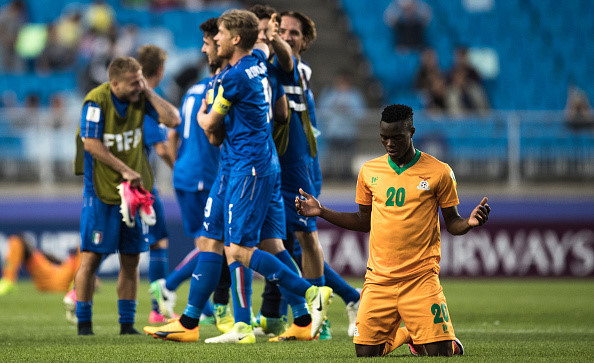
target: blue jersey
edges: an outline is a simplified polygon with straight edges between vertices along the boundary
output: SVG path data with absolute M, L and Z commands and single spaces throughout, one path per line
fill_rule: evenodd
M 278 157 L 272 140 L 269 110 L 269 84 L 267 76 L 267 68 L 264 53 L 255 49 L 252 54 L 244 56 L 235 65 L 226 67 L 221 73 L 221 82 L 213 106 L 215 112 L 228 115 L 225 119 L 225 129 L 227 144 L 228 159 L 231 167 L 230 175 L 269 175 L 279 171 Z
M 290 116 L 289 135 L 289 140 L 286 152 L 279 157 L 281 166 L 289 166 L 299 164 L 310 164 L 313 159 L 310 154 L 309 146 L 301 120 L 301 112 L 309 111 L 310 120 L 314 129 L 314 134 L 318 134 L 315 128 L 317 123 L 315 113 L 315 106 L 312 92 L 309 86 L 311 75 L 311 69 L 307 64 L 300 62 L 293 56 L 293 61 L 295 65 L 293 72 L 287 73 L 281 69 L 276 56 L 272 62 L 278 71 L 277 74 L 288 99 Z
M 182 122 L 175 129 L 180 136 L 181 143 L 178 150 L 177 159 L 174 166 L 173 177 L 174 188 L 187 191 L 194 191 L 209 190 L 217 173 L 219 161 L 219 148 L 210 144 L 204 132 L 200 127 L 197 121 L 197 114 L 207 90 L 206 86 L 212 78 L 207 78 L 193 86 L 187 91 L 183 99 L 180 114 Z
M 80 134 L 82 138 L 95 138 L 103 140 L 103 133 L 105 120 L 104 116 L 104 112 L 99 105 L 92 101 L 88 101 L 83 106 L 80 123 Z M 91 153 L 84 151 L 84 183 L 83 196 L 95 196 L 93 184 L 93 158 Z M 126 114 L 129 103 L 119 100 L 111 91 L 111 98 L 118 114 L 122 116 Z M 157 121 L 159 116 L 150 102 L 146 99 L 145 106 L 145 121 L 147 116 Z M 92 119 L 89 118 L 90 113 L 88 111 L 89 107 L 93 107 Z
M 148 158 L 153 149 L 153 145 L 158 143 L 167 141 L 167 129 L 165 126 L 158 123 L 157 119 L 147 114 L 144 119 L 143 126 L 143 142 L 146 152 Z

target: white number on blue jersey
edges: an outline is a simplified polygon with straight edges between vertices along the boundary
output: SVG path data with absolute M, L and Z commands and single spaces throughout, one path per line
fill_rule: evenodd
M 262 78 L 262 83 L 264 92 L 265 100 L 268 104 L 269 105 L 269 109 L 267 113 L 267 121 L 269 124 L 272 117 L 273 108 L 272 101 L 272 91 L 269 82 L 267 78 Z
M 182 111 L 183 116 L 184 128 L 183 135 L 184 139 L 188 139 L 188 138 L 190 134 L 190 126 L 192 121 L 191 118 L 192 111 L 195 103 L 195 97 L 193 96 L 189 96 L 184 103 Z

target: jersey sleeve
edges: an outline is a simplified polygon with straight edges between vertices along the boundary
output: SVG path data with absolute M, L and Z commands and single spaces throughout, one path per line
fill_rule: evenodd
M 156 120 L 148 114 L 145 114 L 143 126 L 143 132 L 144 144 L 147 146 L 151 146 L 157 143 L 163 142 L 167 140 L 166 132 Z
M 368 185 L 365 180 L 365 164 L 360 169 L 357 182 L 356 193 L 356 203 L 362 205 L 372 205 L 373 197 L 372 193 Z
M 260 49 L 253 49 L 252 51 L 252 55 L 256 57 L 257 59 L 261 61 L 266 62 L 267 60 L 266 54 Z
M 216 97 L 215 97 L 212 108 L 214 111 L 222 115 L 226 115 L 229 111 L 232 104 L 235 103 L 237 97 L 239 93 L 241 82 L 242 81 L 240 72 L 235 72 L 234 70 L 230 70 L 221 81 L 221 83 L 218 88 Z
M 103 137 L 104 123 L 104 114 L 102 110 L 99 105 L 91 101 L 87 101 L 83 106 L 80 123 L 81 132 L 80 134 L 82 138 L 96 138 L 100 139 Z
M 457 193 L 457 184 L 454 173 L 448 164 L 444 164 L 443 171 L 440 180 L 439 187 L 436 192 L 437 201 L 438 201 L 440 208 L 446 208 L 458 205 L 459 201 Z

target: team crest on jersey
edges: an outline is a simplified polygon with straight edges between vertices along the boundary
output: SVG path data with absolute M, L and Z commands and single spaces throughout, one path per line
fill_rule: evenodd
M 428 181 L 431 178 L 429 177 L 424 177 L 420 176 L 421 180 L 422 179 L 416 189 L 429 191 L 430 189 Z
M 100 231 L 93 231 L 92 236 L 92 240 L 93 244 L 98 245 L 102 242 L 102 232 Z

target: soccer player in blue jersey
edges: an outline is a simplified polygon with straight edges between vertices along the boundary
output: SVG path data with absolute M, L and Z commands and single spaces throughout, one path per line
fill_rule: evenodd
M 170 127 L 176 127 L 180 121 L 176 108 L 159 96 L 147 86 L 140 64 L 132 57 L 118 57 L 111 62 L 108 69 L 109 82 L 95 88 L 85 97 L 80 124 L 80 136 L 75 167 L 77 173 L 84 173 L 84 202 L 81 217 L 81 265 L 75 277 L 75 286 L 77 293 L 76 313 L 79 335 L 92 335 L 92 302 L 95 274 L 104 254 L 120 252 L 120 270 L 117 286 L 120 334 L 138 334 L 134 327 L 138 278 L 138 268 L 139 254 L 148 249 L 148 243 L 144 240 L 141 223 L 135 223 L 132 228 L 123 223 L 120 211 L 121 200 L 117 187 L 123 180 L 128 181 L 131 187 L 143 186 L 152 189 L 152 176 L 142 141 L 142 130 L 145 114 L 149 115 Z
M 153 206 L 156 217 L 156 223 L 149 227 L 146 237 L 149 243 L 149 279 L 151 283 L 167 276 L 169 271 L 168 258 L 168 233 L 165 221 L 163 205 L 155 184 L 151 192 L 154 198 Z M 167 142 L 167 129 L 161 125 L 149 115 L 145 115 L 143 127 L 143 140 L 148 158 L 154 149 L 159 156 L 169 167 L 173 168 L 174 159 Z M 142 67 L 142 71 L 149 88 L 155 89 L 162 80 L 164 73 L 164 66 L 167 56 L 166 51 L 154 45 L 144 45 L 138 50 L 137 59 Z M 159 311 L 157 300 L 153 298 L 151 310 L 149 317 L 149 322 L 154 323 L 166 322 L 166 318 Z
M 289 99 L 290 115 L 289 125 L 275 125 L 275 141 L 278 147 L 282 173 L 282 191 L 285 202 L 288 233 L 295 235 L 299 243 L 295 244 L 293 255 L 301 265 L 305 277 L 313 284 L 326 285 L 332 287 L 344 300 L 349 320 L 348 335 L 353 336 L 359 299 L 359 292 L 344 281 L 323 259 L 323 255 L 317 234 L 316 219 L 299 216 L 291 202 L 299 193 L 299 182 L 318 196 L 321 190 L 321 172 L 318 161 L 315 131 L 316 122 L 314 97 L 310 87 L 311 69 L 301 58 L 301 54 L 309 47 L 316 37 L 316 28 L 312 20 L 300 12 L 288 11 L 281 13 L 279 36 L 291 47 L 288 54 L 285 46 L 279 46 L 279 42 L 272 42 L 275 52 L 273 63 L 277 66 L 280 78 Z M 331 338 L 328 327 L 324 325 L 319 339 Z M 264 305 L 270 298 L 270 294 L 264 296 Z
M 212 75 L 194 85 L 185 93 L 180 110 L 182 123 L 176 128 L 169 131 L 169 143 L 173 149 L 172 153 L 177 155 L 174 168 L 173 181 L 177 199 L 181 210 L 182 221 L 186 234 L 194 238 L 196 248 L 189 253 L 172 272 L 163 280 L 158 280 L 156 284 L 151 284 L 151 291 L 165 305 L 164 309 L 171 318 L 175 297 L 174 292 L 180 284 L 191 276 L 199 256 L 199 241 L 204 222 L 208 225 L 210 221 L 204 221 L 204 211 L 207 200 L 211 209 L 212 199 L 208 197 L 219 168 L 220 151 L 218 147 L 211 145 L 197 122 L 197 113 L 208 90 L 212 89 L 213 77 Z M 226 308 L 229 298 L 230 277 L 226 264 L 223 265 L 221 277 L 221 283 L 215 292 L 214 299 L 216 309 L 217 327 L 225 331 L 230 330 L 233 324 L 233 319 L 227 312 Z M 213 76 L 221 66 L 221 60 L 216 56 L 217 49 L 213 39 L 218 31 L 217 18 L 210 18 L 201 24 L 200 28 L 203 33 L 203 41 L 202 52 L 206 55 Z M 219 188 L 214 184 L 215 190 Z
M 225 193 L 225 250 L 231 271 L 237 264 L 249 267 L 271 280 L 276 281 L 284 288 L 306 298 L 312 307 L 310 328 L 312 338 L 316 336 L 326 311 L 331 293 L 331 288 L 313 286 L 293 272 L 285 263 L 271 254 L 258 249 L 261 227 L 270 212 L 277 213 L 277 208 L 268 208 L 281 200 L 278 179 L 278 159 L 271 139 L 269 109 L 265 91 L 268 86 L 265 63 L 267 56 L 267 48 L 251 53 L 258 34 L 258 20 L 252 13 L 241 10 L 234 10 L 224 13 L 219 19 L 219 32 L 216 37 L 219 57 L 229 59 L 229 64 L 222 73 L 221 83 L 211 111 L 207 113 L 205 101 L 198 115 L 198 121 L 207 134 L 220 135 L 224 130 L 224 140 L 230 166 L 229 177 Z M 199 260 L 193 275 L 188 304 L 179 320 L 162 327 L 153 328 L 145 327 L 145 333 L 168 340 L 183 341 L 198 341 L 199 316 L 206 301 L 216 285 L 222 259 L 223 245 L 219 243 L 201 245 Z M 240 336 L 237 342 L 255 343 L 248 315 L 234 325 L 235 332 Z M 275 246 L 266 246 L 270 250 L 277 248 L 281 253 L 284 249 L 279 239 Z

